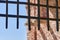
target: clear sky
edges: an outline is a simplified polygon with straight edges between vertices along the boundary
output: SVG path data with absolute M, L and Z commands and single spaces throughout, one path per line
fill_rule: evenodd
M 5 24 L 6 18 L 4 17 L 0 17 L 0 40 L 27 40 L 27 36 L 26 27 L 24 23 L 26 22 L 26 19 L 24 18 L 19 18 L 19 29 L 17 31 L 16 26 L 16 20 L 17 22 L 16 18 L 13 18 L 9 17 L 8 20 L 8 29 L 5 29 Z M 12 14 L 16 15 L 17 10 L 15 9 L 17 9 L 17 5 L 15 4 L 8 4 L 8 14 Z M 19 15 L 25 15 L 26 17 L 26 12 L 25 5 L 19 5 Z M 6 14 L 6 4 L 4 3 L 0 3 L 0 13 L 2 14 Z M 25 0 L 21 0 L 19 1 L 26 2 L 26 0 Z M 17 1 L 15 0 L 8 0 L 11 1 Z

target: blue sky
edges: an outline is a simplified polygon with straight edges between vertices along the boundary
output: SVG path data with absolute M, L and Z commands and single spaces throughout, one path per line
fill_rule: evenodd
M 4 17 L 0 17 L 0 40 L 27 40 L 27 36 L 26 27 L 24 23 L 26 22 L 26 19 L 24 18 L 19 18 L 19 29 L 17 31 L 16 26 L 16 18 L 13 18 L 9 17 L 8 20 L 8 29 L 5 29 L 5 24 L 6 18 Z M 12 14 L 16 15 L 17 10 L 15 9 L 17 9 L 17 5 L 15 4 L 8 4 L 8 14 Z M 25 15 L 26 17 L 26 12 L 25 5 L 21 5 L 20 3 L 19 8 L 19 15 Z M 0 3 L 0 13 L 2 14 L 6 14 L 6 4 L 4 3 Z M 19 0 L 19 1 L 26 2 L 26 0 Z M 11 1 L 16 1 L 18 0 L 8 0 Z

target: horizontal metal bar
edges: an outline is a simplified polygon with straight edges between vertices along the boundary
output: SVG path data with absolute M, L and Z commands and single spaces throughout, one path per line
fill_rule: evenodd
M 13 4 L 17 4 L 17 1 L 8 1 L 8 5 L 9 3 Z M 18 2 L 18 4 L 22 4 L 27 5 L 29 4 L 26 2 Z M 38 4 L 29 3 L 31 4 L 29 5 L 38 6 Z M 48 5 L 49 8 L 56 8 L 56 6 L 50 6 Z M 40 6 L 45 7 L 47 7 L 47 5 L 40 4 Z M 6 3 L 6 1 L 0 1 L 0 3 Z M 60 7 L 58 7 L 59 8 L 60 10 Z
M 10 15 L 12 14 L 9 15 L 8 13 L 8 17 L 17 18 L 17 15 Z M 28 16 L 19 15 L 18 17 L 21 18 L 27 18 L 28 20 Z M 34 17 L 30 16 L 30 19 L 38 19 L 39 17 Z M 0 17 L 6 17 L 6 14 L 0 14 Z M 49 18 L 49 20 L 56 21 L 57 19 L 51 18 Z M 47 18 L 42 18 L 40 17 L 40 19 L 45 20 L 47 20 Z M 60 19 L 58 19 L 58 21 L 60 21 Z

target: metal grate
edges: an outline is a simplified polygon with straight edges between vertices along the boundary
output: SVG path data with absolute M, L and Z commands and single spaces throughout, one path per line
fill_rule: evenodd
M 7 1 L 0 1 L 0 3 L 6 3 L 6 14 L 0 14 L 0 16 L 5 17 L 6 17 L 6 30 L 8 27 L 8 17 L 13 17 L 17 18 L 17 27 L 15 28 L 19 29 L 19 18 L 27 18 L 28 20 L 29 31 L 30 29 L 31 31 L 30 23 L 30 19 L 38 19 L 38 30 L 40 30 L 40 19 L 47 20 L 47 24 L 48 24 L 47 26 L 49 31 L 49 21 L 49 20 L 53 20 L 56 21 L 56 28 L 58 32 L 59 30 L 58 21 L 59 23 L 60 19 L 58 19 L 58 9 L 60 9 L 60 7 L 58 7 L 58 0 L 54 0 L 56 1 L 56 6 L 49 6 L 48 4 L 48 0 L 45 1 L 47 1 L 46 4 L 48 5 L 44 5 L 40 4 L 40 0 L 36 0 L 38 1 L 38 4 L 36 4 L 30 3 L 30 0 L 27 1 L 29 2 L 19 2 L 19 0 L 15 1 L 11 1 L 5 0 Z M 19 4 L 23 4 L 28 5 L 28 16 L 25 16 L 19 15 Z M 17 4 L 17 15 L 9 15 L 8 12 L 8 3 L 15 4 Z M 38 17 L 34 17 L 30 16 L 30 5 L 37 6 L 38 8 Z M 48 8 L 47 9 L 47 16 L 48 18 L 41 18 L 40 15 L 40 6 Z M 49 12 L 49 8 L 56 8 L 56 19 L 49 18 Z

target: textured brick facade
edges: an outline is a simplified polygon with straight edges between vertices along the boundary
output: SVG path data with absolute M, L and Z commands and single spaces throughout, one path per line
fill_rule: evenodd
M 27 40 L 60 40 L 60 31 L 58 32 L 56 31 L 56 21 L 52 21 L 50 19 L 49 24 L 50 24 L 50 30 L 49 31 L 47 30 L 47 21 L 46 20 L 40 20 L 40 30 L 38 30 L 38 27 L 37 24 L 39 23 L 37 21 L 36 19 L 31 19 L 31 24 L 30 25 L 31 25 L 31 30 L 30 31 L 28 30 L 28 23 L 25 24 L 27 25 L 26 29 L 27 28 Z M 37 17 L 38 14 L 38 9 L 37 9 L 37 6 L 30 6 L 30 16 Z M 40 7 L 40 17 L 42 17 L 43 18 L 46 17 L 47 15 L 46 15 L 46 8 L 45 7 Z M 54 12 L 52 12 L 52 10 L 49 9 L 49 18 L 55 18 L 55 15 Z M 30 0 L 31 3 L 36 3 L 37 4 L 37 0 Z M 40 1 L 40 4 L 43 4 L 46 3 L 44 0 L 42 0 Z M 54 0 L 48 0 L 50 1 L 49 4 L 50 5 L 50 2 L 52 3 L 52 5 L 55 5 L 55 3 L 51 2 L 54 1 L 55 2 Z M 28 6 L 26 6 L 27 12 L 28 12 Z M 60 29 L 59 30 L 60 30 Z

